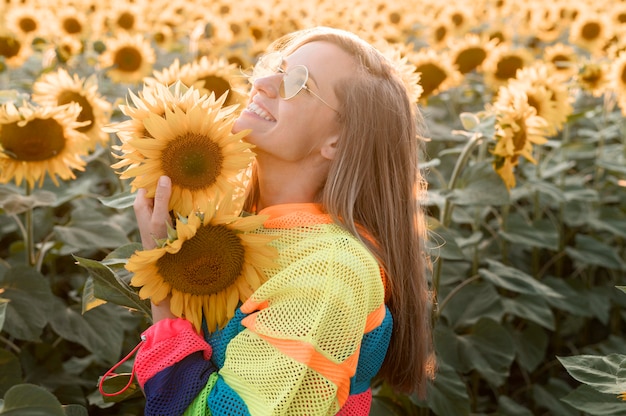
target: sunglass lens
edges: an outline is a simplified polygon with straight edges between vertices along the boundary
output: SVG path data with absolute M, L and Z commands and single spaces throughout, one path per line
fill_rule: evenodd
M 287 99 L 293 98 L 294 96 L 298 94 L 305 85 L 308 79 L 308 71 L 306 67 L 298 65 L 290 68 L 284 76 L 282 81 L 280 87 L 279 93 L 282 98 Z

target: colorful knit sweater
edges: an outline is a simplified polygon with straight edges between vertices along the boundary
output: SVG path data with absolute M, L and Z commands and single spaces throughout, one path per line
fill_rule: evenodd
M 278 268 L 266 271 L 269 279 L 241 306 L 223 329 L 204 336 L 195 332 L 188 321 L 181 319 L 167 319 L 159 321 L 146 330 L 134 364 L 137 378 L 146 396 L 145 415 L 368 415 L 371 403 L 370 382 L 380 368 L 388 347 L 392 326 L 392 318 L 384 303 L 385 296 L 380 267 L 376 260 L 360 242 L 336 224 L 314 204 L 288 204 L 267 208 L 260 213 L 270 217 L 257 232 L 280 236 L 271 243 L 279 250 Z

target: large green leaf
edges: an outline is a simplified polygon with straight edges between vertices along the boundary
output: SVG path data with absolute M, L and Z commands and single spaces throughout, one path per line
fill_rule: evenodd
M 9 389 L 4 396 L 4 405 L 0 413 L 0 415 L 13 416 L 66 416 L 61 404 L 54 395 L 41 387 L 31 384 L 20 384 Z
M 618 270 L 626 270 L 626 264 L 616 248 L 588 235 L 579 234 L 575 236 L 576 248 L 566 247 L 566 253 L 577 262 L 584 265 L 597 266 Z
M 79 257 L 75 257 L 78 264 L 87 269 L 93 280 L 93 296 L 100 299 L 133 309 L 142 311 L 150 317 L 151 311 L 150 306 L 148 301 L 140 299 L 137 293 L 121 279 L 107 266 L 97 261 Z M 86 302 L 93 302 L 91 294 L 87 294 Z
M 438 370 L 434 382 L 428 386 L 427 397 L 427 402 L 430 409 L 437 415 L 449 415 L 462 416 L 470 414 L 470 401 L 467 391 L 467 387 L 456 371 L 444 362 L 438 363 Z
M 453 328 L 467 327 L 472 325 L 482 318 L 488 317 L 496 321 L 500 320 L 505 312 L 501 301 L 500 296 L 492 285 L 484 282 L 476 282 L 463 287 L 459 290 L 449 299 L 445 305 L 441 305 L 441 314 Z M 447 292 L 441 295 L 447 295 Z
M 515 347 L 507 331 L 502 325 L 497 322 L 487 318 L 483 318 L 478 321 L 476 325 L 470 329 L 469 333 L 459 335 L 459 354 L 467 369 L 474 370 L 481 374 L 492 386 L 500 386 L 504 384 L 509 374 L 509 370 L 515 356 Z
M 593 314 L 589 306 L 589 290 L 586 288 L 578 287 L 573 284 L 570 284 L 564 279 L 548 277 L 542 280 L 543 283 L 552 288 L 552 290 L 563 295 L 559 298 L 553 297 L 546 297 L 546 301 L 552 306 L 567 312 L 573 315 L 583 317 L 591 317 Z
M 592 387 L 598 391 L 604 393 L 618 394 L 626 392 L 626 355 L 618 354 L 611 354 L 606 356 L 584 355 L 580 355 L 569 357 L 557 357 L 558 359 L 572 377 L 579 381 Z
M 82 314 L 79 305 L 67 307 L 59 301 L 54 304 L 51 314 L 50 323 L 54 331 L 65 339 L 82 345 L 108 363 L 113 363 L 118 360 L 121 352 L 124 330 L 120 314 L 125 311 L 106 304 Z
M 6 299 L 0 297 L 0 331 L 2 331 L 6 317 L 6 312 L 9 301 L 10 300 Z
M 495 260 L 489 259 L 485 259 L 489 269 L 482 268 L 478 270 L 479 274 L 486 280 L 499 287 L 518 293 L 537 295 L 544 297 L 552 297 L 559 298 L 563 296 L 556 292 L 552 288 L 542 283 L 531 276 L 516 268 L 505 265 Z
M 22 372 L 20 363 L 18 357 L 8 350 L 0 349 L 0 396 L 4 395 L 7 390 L 11 387 L 22 382 Z
M 514 343 L 516 354 L 516 359 L 519 365 L 527 371 L 532 372 L 539 366 L 546 357 L 546 353 L 549 342 L 548 333 L 538 325 L 528 322 L 521 330 L 507 325 L 507 329 Z
M 546 384 L 542 385 L 538 383 L 533 383 L 532 388 L 532 395 L 537 409 L 545 409 L 549 411 L 549 413 L 539 413 L 542 414 L 548 414 L 552 416 L 572 416 L 576 410 L 561 399 L 572 391 L 571 387 L 566 381 L 555 378 L 550 378 Z
M 599 416 L 621 416 L 626 415 L 626 403 L 612 394 L 602 393 L 587 385 L 582 385 L 561 399 L 566 403 L 588 415 Z
M 505 416 L 533 416 L 532 412 L 526 407 L 516 402 L 509 397 L 505 396 L 498 396 L 498 415 Z
M 553 312 L 544 299 L 535 295 L 526 294 L 522 294 L 512 298 L 503 298 L 502 300 L 505 311 L 510 314 L 518 317 L 522 319 L 534 322 L 546 328 L 551 330 L 555 329 L 555 321 Z
M 547 220 L 540 220 L 533 223 L 529 223 L 523 219 L 521 215 L 513 214 L 508 217 L 506 225 L 506 231 L 500 231 L 499 234 L 506 240 L 515 244 L 521 244 L 525 246 L 532 247 L 543 248 L 551 250 L 558 250 L 559 244 L 559 235 L 554 223 Z
M 5 187 L 0 187 L 0 207 L 8 214 L 21 214 L 36 207 L 53 205 L 56 201 L 56 195 L 51 192 L 43 190 L 37 190 L 29 195 L 23 195 L 23 193 L 20 189 L 3 186 Z
M 432 217 L 427 217 L 428 223 L 429 237 L 427 241 L 427 248 L 434 258 L 441 258 L 451 260 L 462 260 L 466 257 L 458 245 L 456 239 L 458 236 L 455 230 L 445 227 L 438 221 Z
M 116 194 L 109 197 L 104 197 L 98 198 L 105 206 L 118 209 L 123 209 L 128 208 L 132 206 L 136 198 L 136 194 L 129 191 L 127 191 L 120 193 Z
M 510 202 L 508 190 L 499 176 L 488 161 L 471 165 L 466 168 L 464 173 L 458 181 L 457 186 L 452 192 L 451 197 L 454 204 L 459 205 L 498 206 L 506 205 Z
M 47 279 L 33 268 L 22 265 L 18 265 L 7 270 L 0 282 L 0 287 L 3 291 L 2 296 L 9 301 L 6 307 L 5 322 L 2 329 L 12 336 L 18 339 L 32 341 L 40 341 L 40 335 L 48 320 L 52 302 L 54 298 Z

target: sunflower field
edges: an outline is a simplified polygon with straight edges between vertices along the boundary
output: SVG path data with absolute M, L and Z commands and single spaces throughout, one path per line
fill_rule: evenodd
M 429 126 L 421 162 L 427 182 L 428 248 L 432 258 L 433 324 L 438 368 L 426 401 L 394 392 L 383 384 L 375 385 L 372 415 L 626 415 L 626 122 L 626 0 L 462 0 L 448 3 L 434 0 L 321 0 L 314 2 L 294 0 L 131 0 L 7 0 L 0 2 L 0 399 L 0 415 L 140 415 L 144 398 L 132 378 L 132 351 L 150 322 L 149 305 L 140 295 L 124 265 L 141 244 L 132 206 L 140 174 L 129 174 L 134 158 L 140 158 L 123 137 L 144 132 L 143 118 L 160 104 L 150 88 L 177 83 L 198 92 L 179 100 L 198 100 L 199 95 L 223 98 L 219 105 L 240 106 L 245 103 L 248 83 L 244 74 L 271 41 L 294 30 L 321 24 L 353 31 L 381 49 L 397 66 Z M 98 381 L 113 367 L 101 394 Z

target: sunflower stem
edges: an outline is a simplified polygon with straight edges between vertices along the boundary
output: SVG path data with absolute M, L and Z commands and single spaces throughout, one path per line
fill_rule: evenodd
M 25 213 L 25 219 L 24 223 L 25 227 L 25 234 L 24 234 L 26 250 L 27 261 L 29 266 L 33 267 L 36 263 L 34 251 L 34 236 L 33 213 L 33 207 L 27 209 Z M 30 185 L 27 181 L 26 186 L 26 196 L 31 196 L 32 190 Z

